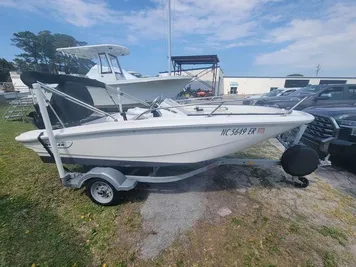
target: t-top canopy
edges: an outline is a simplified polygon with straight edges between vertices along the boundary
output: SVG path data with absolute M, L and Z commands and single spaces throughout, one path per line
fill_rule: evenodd
M 171 57 L 172 61 L 175 64 L 182 65 L 184 64 L 185 65 L 192 64 L 190 65 L 209 64 L 215 64 L 219 62 L 217 55 L 199 55 L 195 56 L 173 56 Z
M 74 55 L 78 57 L 79 58 L 90 59 L 95 58 L 98 54 L 103 53 L 108 53 L 114 56 L 120 56 L 129 55 L 130 53 L 129 49 L 123 46 L 117 45 L 106 44 L 103 44 L 99 45 L 92 45 L 73 47 L 61 48 L 57 48 L 57 51 L 62 52 L 66 54 Z

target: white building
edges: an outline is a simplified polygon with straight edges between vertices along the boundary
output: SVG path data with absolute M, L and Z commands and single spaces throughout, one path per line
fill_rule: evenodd
M 262 94 L 277 88 L 284 88 L 303 87 L 309 84 L 315 85 L 322 84 L 356 84 L 356 77 L 315 77 L 293 76 L 277 76 L 273 77 L 255 76 L 236 76 L 224 75 L 222 69 L 217 67 L 216 90 L 216 95 L 232 95 L 236 94 L 241 95 L 247 95 Z M 198 69 L 190 69 L 186 71 L 182 71 L 181 75 L 189 75 L 198 76 L 203 82 L 194 81 L 190 84 L 192 89 L 208 89 L 208 87 L 203 83 L 211 85 L 213 78 L 213 72 L 209 69 L 200 68 Z M 160 76 L 168 75 L 167 72 L 161 72 Z M 175 75 L 173 71 L 171 75 Z
M 236 94 L 243 95 L 260 94 L 268 92 L 273 89 L 280 88 L 284 88 L 303 87 L 309 84 L 315 85 L 322 84 L 356 84 L 356 77 L 305 77 L 301 76 L 275 77 L 245 76 L 224 76 L 223 91 L 223 95 Z

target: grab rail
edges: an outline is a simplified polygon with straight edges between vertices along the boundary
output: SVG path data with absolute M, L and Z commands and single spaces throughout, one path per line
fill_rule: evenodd
M 97 113 L 111 118 L 115 121 L 119 120 L 110 114 L 88 104 L 73 97 L 54 88 L 40 82 L 37 82 L 42 88 L 53 93 L 63 97 L 67 99 L 68 101 L 72 102 Z M 199 105 L 203 105 L 218 104 L 209 114 L 186 114 L 190 116 L 196 116 L 205 115 L 208 117 L 215 115 L 222 115 L 220 114 L 215 114 L 217 110 L 223 106 L 224 104 L 236 102 L 236 100 L 214 101 L 212 100 L 208 101 L 199 103 Z M 197 106 L 197 103 L 191 103 L 187 104 L 165 107 L 160 107 L 154 108 L 150 107 L 135 117 L 134 120 L 137 120 L 144 115 L 153 111 L 164 110 L 168 110 L 190 106 Z M 230 115 L 252 115 L 250 114 L 259 115 L 287 115 L 291 113 L 293 109 L 306 99 L 309 97 L 305 97 L 300 101 L 293 107 L 291 109 L 284 112 L 272 113 L 235 113 Z M 107 85 L 107 89 L 114 91 L 119 92 L 119 94 L 124 96 L 131 97 L 131 99 L 136 100 L 144 105 L 149 106 L 146 102 L 141 101 L 130 95 Z
M 196 100 L 203 101 L 201 100 L 206 100 L 210 102 L 214 100 L 215 99 L 221 99 L 224 97 L 220 96 L 210 96 L 206 97 L 197 97 L 193 98 L 179 99 L 174 100 L 178 103 L 183 102 L 183 103 L 186 102 L 184 103 L 190 102 Z M 235 99 L 237 100 L 233 100 L 236 101 L 242 101 L 239 99 Z
M 225 103 L 223 102 L 219 104 L 208 116 L 209 117 L 211 117 L 215 112 L 217 110 Z
M 185 107 L 190 106 L 194 106 L 197 104 L 195 103 L 191 104 L 177 105 L 176 106 L 164 107 L 151 108 L 144 111 L 133 119 L 136 120 L 137 120 L 144 115 L 153 111 L 160 110 L 169 110 L 171 109 Z M 204 114 L 202 115 L 207 115 L 205 116 L 210 117 L 214 115 L 222 115 L 220 114 L 215 114 L 215 113 L 223 104 L 231 102 L 235 102 L 236 101 L 231 101 L 227 100 L 227 101 L 219 101 L 207 102 L 210 103 L 215 103 L 219 105 L 213 109 L 215 110 L 208 114 Z M 277 113 L 251 113 L 245 114 L 247 113 L 241 113 L 241 115 L 286 115 L 286 112 L 281 112 Z M 197 115 L 198 116 L 203 114 L 187 114 L 191 116 Z M 232 115 L 237 115 L 236 113 Z
M 311 96 L 307 96 L 305 97 L 297 103 L 292 107 L 285 112 L 284 115 L 288 115 L 289 114 L 298 106 L 308 98 Z

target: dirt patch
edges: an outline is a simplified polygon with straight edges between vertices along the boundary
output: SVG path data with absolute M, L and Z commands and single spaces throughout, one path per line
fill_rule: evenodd
M 140 244 L 140 252 L 145 261 L 139 260 L 136 264 L 147 266 L 277 266 L 352 266 L 356 259 L 355 255 L 356 241 L 356 221 L 355 217 L 356 205 L 355 199 L 337 190 L 319 175 L 309 175 L 310 185 L 307 189 L 298 189 L 292 186 L 287 175 L 278 167 L 251 167 L 223 166 L 200 177 L 168 185 L 170 193 L 151 193 L 141 212 L 145 237 Z M 267 150 L 272 160 L 280 157 L 280 152 L 271 145 L 265 143 L 260 147 L 245 151 L 242 156 L 265 157 Z M 222 209 L 229 209 L 232 213 L 224 218 L 217 213 Z M 156 186 L 162 190 L 162 184 Z
M 207 208 L 204 219 L 200 220 L 193 229 L 184 234 L 185 238 L 179 239 L 156 260 L 163 266 L 169 265 L 186 266 L 352 266 L 356 259 L 354 252 L 355 244 L 356 222 L 352 221 L 350 217 L 355 201 L 334 191 L 330 192 L 327 184 L 310 177 L 313 182 L 309 189 L 297 189 L 278 180 L 274 180 L 277 186 L 267 187 L 262 183 L 250 187 L 243 193 L 238 187 L 225 191 L 207 191 Z M 233 211 L 231 215 L 223 218 L 215 214 L 220 207 L 226 207 Z M 282 170 L 269 170 L 274 178 Z M 334 213 L 335 209 L 343 212 L 337 216 Z M 334 200 L 330 199 L 331 195 Z
M 170 246 L 179 234 L 191 228 L 204 214 L 206 207 L 206 200 L 204 192 L 209 181 L 210 183 L 209 174 L 203 174 L 191 180 L 182 181 L 177 183 L 163 185 L 151 186 L 150 190 L 157 189 L 156 192 L 152 192 L 143 206 L 141 210 L 141 214 L 143 221 L 143 232 L 147 235 L 143 241 L 140 248 L 140 257 L 143 259 L 149 259 L 157 256 L 164 249 Z

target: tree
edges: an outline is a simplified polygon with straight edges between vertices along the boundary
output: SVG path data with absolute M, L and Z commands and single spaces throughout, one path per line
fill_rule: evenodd
M 55 40 L 53 35 L 52 35 L 50 31 L 44 30 L 46 31 L 40 31 L 37 36 L 38 43 L 40 48 L 39 47 L 39 51 L 41 58 L 41 62 L 42 68 L 41 66 L 42 71 L 55 72 L 56 72 L 55 63 L 54 65 L 55 58 L 56 48 L 54 45 Z
M 305 75 L 301 74 L 290 74 L 286 76 L 290 77 L 302 77 Z
M 25 52 L 17 55 L 14 61 L 17 68 L 22 71 L 29 70 L 35 70 L 44 72 L 57 73 L 59 71 L 72 72 L 82 74 L 86 74 L 89 68 L 91 68 L 95 63 L 90 60 L 84 59 L 76 59 L 64 56 L 56 51 L 57 48 L 64 47 L 69 47 L 86 45 L 86 42 L 79 41 L 70 35 L 62 34 L 53 34 L 47 30 L 42 30 L 37 35 L 29 31 L 14 33 L 11 43 Z
M 15 58 L 14 61 L 14 63 L 16 70 L 22 71 L 35 70 L 33 64 L 29 63 L 27 59 Z
M 33 33 L 29 31 L 15 33 L 14 32 L 13 37 L 11 40 L 13 45 L 14 45 L 19 48 L 25 52 L 19 55 L 16 56 L 21 59 L 21 58 L 30 64 L 33 64 L 35 69 L 37 69 L 39 64 L 40 58 L 40 45 L 37 36 Z
M 15 69 L 15 67 L 12 62 L 8 62 L 6 59 L 2 58 L 0 58 L 0 82 L 4 82 L 8 81 L 10 76 L 9 73 L 10 71 L 14 71 Z
M 57 63 L 60 68 L 61 71 L 69 72 L 73 72 L 81 74 L 86 74 L 88 70 L 89 69 L 95 64 L 93 61 L 86 59 L 75 59 L 67 56 L 63 56 L 61 53 L 57 53 Z M 54 44 L 55 48 L 65 47 L 82 46 L 88 44 L 85 42 L 76 40 L 75 38 L 69 35 L 63 34 L 54 34 L 54 40 L 55 40 Z

